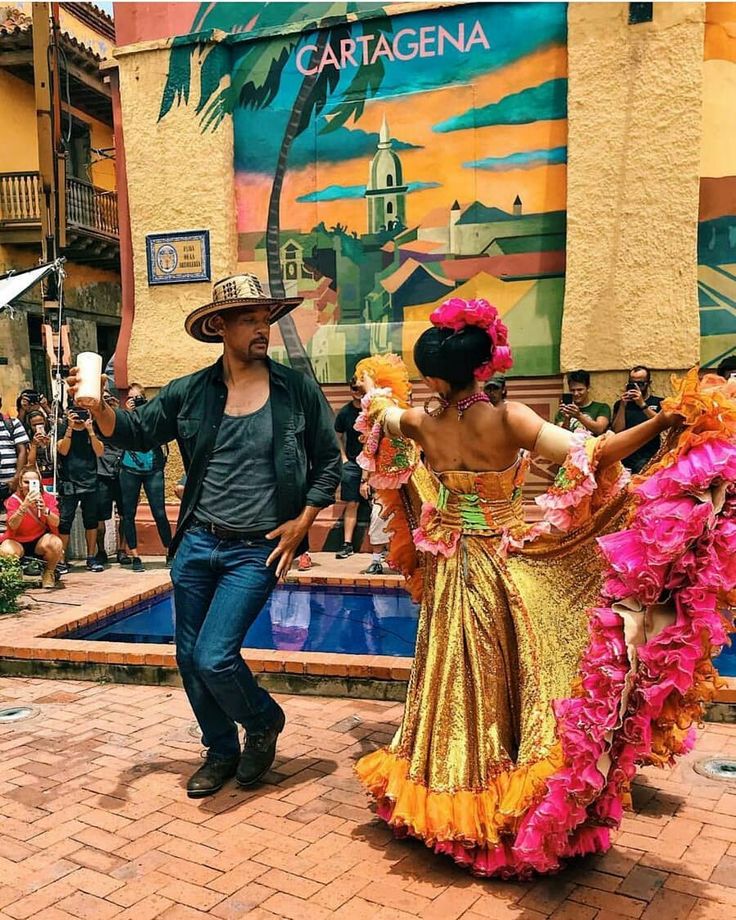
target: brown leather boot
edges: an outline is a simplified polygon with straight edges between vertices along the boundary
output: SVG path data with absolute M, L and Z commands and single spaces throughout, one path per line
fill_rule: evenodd
M 235 775 L 239 761 L 239 757 L 228 759 L 223 759 L 206 752 L 205 757 L 205 762 L 192 776 L 187 783 L 187 795 L 191 798 L 206 797 L 220 790 L 228 779 Z

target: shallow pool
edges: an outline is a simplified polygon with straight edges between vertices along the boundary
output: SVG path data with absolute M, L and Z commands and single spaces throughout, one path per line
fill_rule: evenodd
M 722 677 L 736 677 L 736 640 L 732 640 L 734 644 L 725 647 L 719 656 L 714 659 L 714 664 Z
M 380 590 L 364 588 L 284 586 L 276 590 L 248 632 L 243 647 L 297 651 L 313 651 L 392 656 L 412 656 L 414 651 L 418 610 L 405 592 L 387 589 Z M 167 593 L 110 616 L 95 624 L 70 632 L 65 638 L 146 643 L 173 643 L 174 631 L 173 594 Z
M 396 656 L 413 656 L 416 636 L 418 609 L 405 592 L 396 590 L 341 587 L 320 588 L 291 585 L 277 588 L 249 631 L 243 646 L 252 648 Z M 65 638 L 144 643 L 173 643 L 174 631 L 173 597 L 170 592 L 112 615 L 97 623 L 68 633 Z M 736 677 L 736 643 L 726 647 L 713 662 L 723 677 Z

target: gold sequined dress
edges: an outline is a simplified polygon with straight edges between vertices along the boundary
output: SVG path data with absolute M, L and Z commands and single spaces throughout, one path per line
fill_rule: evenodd
M 565 857 L 606 849 L 627 798 L 636 763 L 666 762 L 691 744 L 690 724 L 699 716 L 701 700 L 713 694 L 716 678 L 709 661 L 712 649 L 725 638 L 717 609 L 691 612 L 702 621 L 678 626 L 670 589 L 668 603 L 660 603 L 663 591 L 638 589 L 619 537 L 635 527 L 641 504 L 633 502 L 620 466 L 597 471 L 600 439 L 576 437 L 554 487 L 542 502 L 549 520 L 531 525 L 524 523 L 521 490 L 526 468 L 525 458 L 501 472 L 432 472 L 420 462 L 413 443 L 378 431 L 388 394 L 368 398 L 361 428 L 366 444 L 362 460 L 377 486 L 392 535 L 391 562 L 406 574 L 409 589 L 421 605 L 414 663 L 402 723 L 391 745 L 359 760 L 358 777 L 375 798 L 379 814 L 401 835 L 411 834 L 480 875 L 518 876 L 556 870 Z M 697 537 L 704 540 L 706 523 L 736 527 L 736 500 L 720 505 L 705 497 Z M 672 671 L 671 655 L 680 645 L 694 649 L 686 679 Z M 648 654 L 656 673 L 639 673 Z M 678 545 L 680 553 L 693 542 L 689 530 Z M 652 568 L 661 564 L 653 556 L 641 564 Z M 623 582 L 603 590 L 612 577 Z M 689 515 L 689 497 L 680 510 Z

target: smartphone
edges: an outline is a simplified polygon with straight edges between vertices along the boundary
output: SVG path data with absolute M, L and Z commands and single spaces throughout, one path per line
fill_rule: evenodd
M 563 393 L 562 396 L 562 401 L 561 399 L 563 405 L 569 406 L 573 404 L 573 398 L 572 394 L 568 393 Z
M 38 424 L 34 425 L 34 434 L 39 435 L 45 435 L 45 426 L 42 422 Z
M 34 495 L 40 494 L 40 482 L 36 479 L 31 479 L 28 484 L 28 488 L 29 494 Z

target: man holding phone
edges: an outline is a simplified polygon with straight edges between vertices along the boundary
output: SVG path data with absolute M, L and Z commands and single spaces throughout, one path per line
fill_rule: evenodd
M 554 420 L 555 424 L 568 430 L 573 431 L 584 429 L 596 437 L 602 434 L 609 428 L 611 419 L 611 410 L 607 404 L 594 401 L 590 398 L 590 374 L 583 370 L 578 370 L 567 373 L 568 393 L 564 393 L 557 413 Z
M 617 433 L 637 426 L 654 417 L 661 409 L 662 397 L 651 395 L 651 370 L 645 366 L 639 365 L 631 369 L 627 383 L 621 398 L 615 403 L 612 426 L 612 430 Z M 623 465 L 634 473 L 640 473 L 659 451 L 660 439 L 658 435 L 649 441 L 632 454 L 622 460 Z
M 104 445 L 95 432 L 90 412 L 86 409 L 72 405 L 68 408 L 66 421 L 60 424 L 57 451 L 59 459 L 58 484 L 60 515 L 59 533 L 66 553 L 77 507 L 81 505 L 86 542 L 86 567 L 88 571 L 98 573 L 104 571 L 104 567 L 96 558 L 98 518 L 98 503 L 97 460 L 104 452 Z

